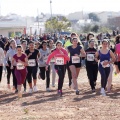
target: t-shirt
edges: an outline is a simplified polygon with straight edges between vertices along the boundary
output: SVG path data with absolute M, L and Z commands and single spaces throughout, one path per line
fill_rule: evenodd
M 76 54 L 80 55 L 80 51 L 82 48 L 82 47 L 78 45 L 76 48 L 72 48 L 72 46 L 69 46 L 68 48 L 70 55 L 70 60 L 72 63 L 73 58 L 75 55 Z M 76 57 L 75 59 L 77 59 Z
M 94 48 L 89 48 L 85 51 L 86 53 L 86 65 L 89 65 L 98 64 L 95 60 L 95 54 L 97 50 Z
M 39 66 L 41 67 L 45 67 L 46 66 L 46 62 L 49 54 L 50 54 L 50 50 L 48 48 L 44 51 L 43 49 L 40 49 L 40 53 Z
M 19 58 L 16 53 L 13 57 L 14 58 L 16 62 L 16 66 L 17 70 L 20 70 L 25 69 L 25 66 L 21 63 L 18 62 L 18 60 L 22 60 L 20 61 L 25 62 L 26 55 L 24 54 L 22 54 Z
M 31 57 L 28 58 L 28 65 L 29 67 L 33 67 L 38 66 L 37 59 L 39 51 L 36 49 L 35 48 L 34 52 L 30 52 L 29 48 L 28 50 L 25 51 L 25 52 L 27 56 L 31 53 L 33 54 L 29 56 Z M 31 64 L 31 65 L 30 66 L 30 64 Z

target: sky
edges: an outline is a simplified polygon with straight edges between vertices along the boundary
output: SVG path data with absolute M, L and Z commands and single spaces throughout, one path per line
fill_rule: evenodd
M 109 11 L 116 11 L 116 12 L 120 11 L 120 0 L 52 0 L 52 13 L 55 14 L 61 14 L 66 15 L 70 13 L 81 11 L 83 10 L 85 12 L 92 12 Z M 10 13 L 14 13 L 18 14 L 22 16 L 37 16 L 37 14 L 42 12 L 43 13 L 50 13 L 50 0 L 0 0 L 0 14 L 2 15 L 6 15 Z

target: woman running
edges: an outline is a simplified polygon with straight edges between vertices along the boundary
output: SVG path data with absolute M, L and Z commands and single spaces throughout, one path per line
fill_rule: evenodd
M 40 72 L 40 78 L 43 80 L 45 80 L 45 75 L 46 77 L 46 91 L 50 92 L 50 87 L 49 89 L 50 83 L 50 66 L 48 66 L 48 70 L 46 72 L 46 63 L 48 56 L 50 53 L 49 49 L 47 47 L 47 42 L 43 41 L 42 43 L 42 47 L 39 52 L 40 52 L 39 66 Z
M 97 51 L 94 47 L 94 39 L 91 39 L 89 42 L 89 48 L 85 51 L 86 53 L 86 68 L 87 74 L 89 81 L 92 91 L 93 92 L 95 92 L 96 80 L 97 80 L 98 68 L 98 62 L 95 61 L 95 54 Z
M 22 47 L 21 46 L 17 46 L 17 52 L 13 57 L 12 62 L 11 69 L 13 69 L 13 63 L 16 62 L 15 75 L 17 79 L 17 83 L 18 93 L 18 97 L 21 98 L 22 97 L 22 93 L 21 90 L 22 84 L 24 84 L 27 74 L 27 68 L 26 68 L 28 60 L 27 61 L 27 57 L 22 51 Z
M 22 40 L 21 44 L 22 48 L 24 54 L 27 49 L 27 41 L 26 40 Z M 24 87 L 24 93 L 26 93 L 26 78 L 25 81 L 23 85 Z
M 101 94 L 104 96 L 106 96 L 105 88 L 106 88 L 108 77 L 110 73 L 110 64 L 111 64 L 115 61 L 115 57 L 113 53 L 108 47 L 108 40 L 104 39 L 102 42 L 102 47 L 97 53 L 96 51 L 95 58 L 96 56 L 95 60 L 98 61 L 98 56 L 100 60 L 99 65 L 99 71 L 101 75 Z
M 0 47 L 0 84 L 1 82 L 2 77 L 3 65 L 5 56 L 4 53 L 3 49 Z
M 28 58 L 28 64 L 27 71 L 28 69 L 27 79 L 29 84 L 30 90 L 29 88 L 29 93 L 30 93 L 34 92 L 32 91 L 37 92 L 36 81 L 37 83 L 37 77 L 38 63 L 37 64 L 38 59 L 40 56 L 39 52 L 36 48 L 35 50 L 35 45 L 33 41 L 30 41 L 28 47 L 29 45 L 29 49 L 25 51 L 26 54 Z M 32 76 L 33 78 L 34 86 L 32 86 Z
M 68 47 L 68 51 L 70 54 L 70 58 L 69 65 L 72 75 L 72 85 L 73 87 L 76 91 L 76 95 L 79 95 L 78 85 L 77 80 L 80 70 L 81 64 L 80 58 L 80 54 L 83 56 L 81 57 L 85 57 L 86 56 L 85 52 L 82 48 L 82 47 L 78 45 L 78 38 L 76 37 L 74 38 L 72 38 L 71 43 L 72 41 L 72 46 L 70 46 Z
M 52 87 L 55 87 L 55 80 L 56 76 L 55 65 L 55 59 L 53 58 L 50 63 L 50 71 L 52 71 Z M 55 46 L 52 44 L 54 44 L 53 40 L 49 40 L 48 45 L 48 47 L 51 53 L 54 48 L 55 50 Z
M 58 93 L 61 97 L 62 95 L 62 90 L 65 74 L 66 69 L 65 71 L 66 67 L 66 62 L 69 61 L 69 57 L 67 52 L 62 46 L 62 42 L 58 41 L 56 43 L 56 49 L 53 50 L 53 51 L 48 57 L 46 64 L 47 64 L 46 69 L 47 71 L 49 68 L 49 63 L 52 58 L 55 58 L 55 69 L 59 77 L 58 84 Z
M 5 64 L 7 67 L 7 71 L 8 71 L 7 75 L 8 87 L 9 89 L 10 87 L 10 76 L 12 71 L 13 80 L 13 91 L 15 88 L 15 93 L 17 93 L 18 92 L 17 87 L 17 80 L 15 74 L 14 74 L 16 66 L 16 64 L 14 61 L 13 68 L 11 71 L 11 64 L 13 56 L 16 54 L 16 45 L 17 47 L 16 42 L 15 40 L 11 40 L 10 43 L 10 48 L 7 52 L 5 58 Z

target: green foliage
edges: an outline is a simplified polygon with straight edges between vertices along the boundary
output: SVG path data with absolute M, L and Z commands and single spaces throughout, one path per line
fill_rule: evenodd
M 87 33 L 91 32 L 91 26 L 92 25 L 89 24 L 85 25 L 83 28 L 82 26 L 82 31 L 83 33 Z
M 53 18 L 46 21 L 45 26 L 47 32 L 55 32 L 68 31 L 69 29 L 70 26 L 71 28 L 71 23 L 70 22 L 66 17 L 62 16 L 56 16 L 58 17 L 53 17 Z
M 99 30 L 99 32 L 100 32 L 104 33 L 108 31 L 108 32 L 112 32 L 112 30 L 107 27 L 103 26 L 101 26 Z
M 96 22 L 99 22 L 99 20 L 98 16 L 94 13 L 89 13 L 89 19 L 91 19 Z
M 93 32 L 97 33 L 99 29 L 99 26 L 98 25 L 94 25 L 91 30 Z

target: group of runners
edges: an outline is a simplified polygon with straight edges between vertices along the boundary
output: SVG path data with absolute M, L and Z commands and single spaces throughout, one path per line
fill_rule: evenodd
M 24 89 L 24 93 L 25 91 L 26 93 L 27 83 L 29 84 L 29 88 L 28 92 L 30 93 L 39 91 L 38 90 L 37 85 L 37 78 L 39 79 L 46 80 L 46 91 L 49 92 L 51 91 L 50 86 L 50 82 L 52 82 L 52 87 L 55 87 L 56 77 L 57 74 L 58 76 L 58 86 L 57 93 L 60 97 L 63 93 L 62 89 L 63 89 L 65 75 L 67 70 L 67 72 L 69 80 L 69 84 L 68 82 L 69 87 L 75 90 L 76 95 L 79 95 L 79 88 L 78 81 L 80 81 L 78 78 L 80 72 L 81 66 L 81 61 L 85 61 L 85 67 L 91 89 L 92 92 L 96 92 L 96 88 L 95 90 L 98 73 L 99 70 L 101 77 L 101 88 L 100 93 L 104 96 L 106 96 L 106 91 L 109 92 L 111 91 L 112 80 L 113 66 L 115 66 L 116 72 L 118 75 L 120 68 L 120 35 L 115 36 L 115 46 L 113 51 L 113 49 L 111 50 L 110 40 L 106 37 L 101 40 L 101 47 L 96 46 L 96 39 L 95 39 L 93 34 L 89 33 L 87 37 L 88 39 L 84 45 L 82 45 L 78 36 L 76 33 L 71 33 L 71 36 L 63 42 L 64 41 L 58 40 L 55 43 L 53 39 L 46 40 L 42 40 L 42 42 L 30 40 L 29 43 L 26 39 L 22 40 L 17 44 L 16 40 L 14 39 L 9 40 L 5 43 L 4 48 L 0 47 L 0 83 L 2 79 L 3 67 L 4 66 L 5 66 L 7 71 L 7 85 L 8 89 L 11 89 L 10 82 L 11 84 L 11 75 L 12 73 L 13 84 L 13 88 L 18 95 L 19 98 L 23 97 L 22 96 L 23 91 L 21 89 L 23 85 Z M 52 80 L 50 80 L 50 75 L 52 75 Z M 38 77 L 37 75 L 38 72 Z

